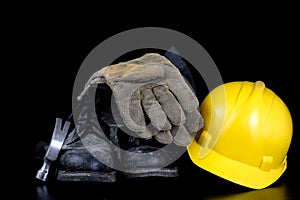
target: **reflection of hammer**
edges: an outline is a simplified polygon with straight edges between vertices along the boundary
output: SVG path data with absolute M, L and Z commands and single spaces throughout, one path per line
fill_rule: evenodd
M 57 158 L 59 154 L 59 152 L 63 144 L 68 132 L 68 130 L 70 126 L 70 122 L 66 121 L 64 125 L 62 130 L 61 131 L 62 119 L 58 118 L 56 118 L 56 122 L 54 130 L 50 144 L 46 153 L 44 157 L 44 162 L 42 168 L 37 172 L 36 177 L 36 178 L 41 180 L 45 182 L 48 175 L 49 169 L 51 162 L 55 161 Z

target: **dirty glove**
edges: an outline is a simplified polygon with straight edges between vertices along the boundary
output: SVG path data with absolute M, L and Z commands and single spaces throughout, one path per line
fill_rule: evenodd
M 80 100 L 90 86 L 100 83 L 105 83 L 109 85 L 113 92 L 116 104 L 123 122 L 127 128 L 135 132 L 137 136 L 145 139 L 154 138 L 161 143 L 166 144 L 173 142 L 180 146 L 187 146 L 191 141 L 190 134 L 196 133 L 203 125 L 203 120 L 198 110 L 199 103 L 195 95 L 185 81 L 177 68 L 167 59 L 159 54 L 149 53 L 137 59 L 105 67 L 93 74 L 86 84 L 84 90 L 77 99 Z M 144 112 L 146 113 L 156 131 L 146 126 Z

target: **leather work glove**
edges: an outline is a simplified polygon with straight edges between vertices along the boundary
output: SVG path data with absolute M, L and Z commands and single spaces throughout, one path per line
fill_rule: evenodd
M 180 146 L 187 146 L 191 141 L 190 133 L 192 135 L 201 129 L 203 125 L 203 120 L 198 110 L 199 103 L 194 93 L 187 84 L 177 68 L 166 58 L 156 53 L 150 53 L 138 58 L 127 62 L 123 62 L 105 67 L 93 74 L 86 84 L 84 89 L 78 98 L 79 101 L 85 94 L 89 87 L 101 83 L 106 83 L 112 90 L 119 113 L 126 127 L 135 133 L 139 138 L 149 139 L 153 137 L 162 144 L 168 144 L 173 142 Z M 146 117 L 150 119 L 151 125 L 146 126 Z

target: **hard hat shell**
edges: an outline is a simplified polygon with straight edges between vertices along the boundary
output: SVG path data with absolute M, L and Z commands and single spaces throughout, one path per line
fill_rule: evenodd
M 217 87 L 209 93 L 200 106 L 200 112 L 204 119 L 204 128 L 197 135 L 193 141 L 188 147 L 188 152 L 191 159 L 198 166 L 212 173 L 230 181 L 250 188 L 259 189 L 267 187 L 276 181 L 283 173 L 287 166 L 287 154 L 292 138 L 292 119 L 289 110 L 282 100 L 272 91 L 266 87 L 262 81 L 252 82 L 245 81 L 243 82 L 230 82 Z

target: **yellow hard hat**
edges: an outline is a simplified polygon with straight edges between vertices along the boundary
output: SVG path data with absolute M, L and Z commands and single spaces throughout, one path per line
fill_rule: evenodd
M 217 87 L 209 93 L 200 106 L 200 112 L 204 119 L 204 127 L 197 135 L 193 141 L 188 147 L 188 152 L 191 159 L 198 166 L 214 174 L 230 181 L 250 188 L 259 189 L 264 188 L 272 184 L 282 175 L 286 168 L 287 164 L 287 154 L 292 138 L 292 119 L 289 111 L 287 107 L 284 103 L 276 94 L 266 87 L 262 81 L 252 82 L 245 81 L 243 82 L 230 82 Z

